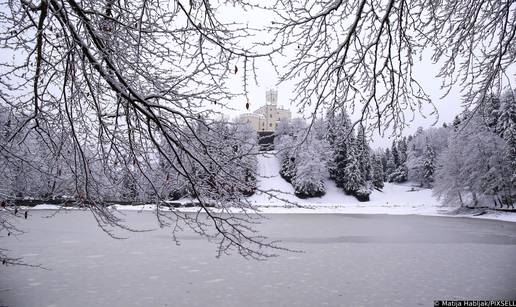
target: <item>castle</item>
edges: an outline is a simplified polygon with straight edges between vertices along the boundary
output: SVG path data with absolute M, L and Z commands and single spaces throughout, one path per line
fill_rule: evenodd
M 287 119 L 287 120 L 291 118 L 291 112 L 287 109 L 280 108 L 277 106 L 278 94 L 277 90 L 270 89 L 266 91 L 266 104 L 258 109 L 252 113 L 248 113 L 240 115 L 238 119 L 239 122 L 246 123 L 250 125 L 255 131 L 260 132 L 274 132 L 277 125 L 280 120 Z

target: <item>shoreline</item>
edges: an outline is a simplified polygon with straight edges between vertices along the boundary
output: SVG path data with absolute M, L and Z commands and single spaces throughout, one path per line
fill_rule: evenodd
M 208 208 L 209 210 L 220 213 L 227 212 L 238 214 L 244 213 L 249 214 L 333 214 L 386 215 L 415 215 L 426 216 L 449 217 L 463 217 L 467 218 L 497 220 L 509 222 L 516 222 L 516 212 L 499 211 L 491 209 L 466 209 L 462 208 L 462 212 L 457 212 L 460 208 L 454 207 L 435 207 L 415 206 L 410 208 L 402 206 L 341 206 L 337 205 L 333 206 L 320 206 L 258 206 L 244 210 L 239 208 L 232 208 L 220 209 L 213 207 Z M 44 204 L 33 207 L 19 207 L 23 210 L 47 210 L 51 211 L 68 210 L 88 210 L 84 207 L 73 207 Z M 125 206 L 115 205 L 109 208 L 118 211 L 135 211 L 140 212 L 156 210 L 156 205 Z M 201 207 L 177 207 L 173 208 L 163 207 L 159 211 L 176 211 L 184 213 L 196 213 L 204 209 Z

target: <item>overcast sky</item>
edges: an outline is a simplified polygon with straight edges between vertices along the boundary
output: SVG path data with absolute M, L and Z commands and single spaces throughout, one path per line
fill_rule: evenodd
M 413 69 L 415 78 L 431 98 L 438 111 L 438 115 L 430 115 L 426 118 L 419 114 L 414 114 L 414 118 L 409 127 L 404 131 L 404 135 L 413 134 L 420 126 L 426 128 L 432 125 L 441 126 L 443 122 L 451 122 L 455 116 L 462 111 L 460 87 L 456 85 L 445 98 L 441 98 L 445 92 L 440 88 L 442 82 L 437 76 L 440 68 L 440 64 L 433 64 L 431 60 L 432 50 L 427 50 L 420 61 L 415 62 Z M 296 114 L 296 102 L 292 101 L 295 95 L 295 83 L 291 81 L 284 82 L 278 85 L 278 76 L 272 65 L 263 59 L 257 63 L 257 76 L 258 86 L 254 82 L 249 82 L 248 87 L 250 108 L 251 112 L 265 104 L 265 93 L 268 88 L 276 88 L 278 92 L 278 105 L 290 109 L 295 117 L 302 117 L 304 114 Z M 252 28 L 263 28 L 273 20 L 271 13 L 260 10 L 255 10 L 246 12 L 236 7 L 230 7 L 223 10 L 222 18 L 229 22 L 247 23 Z M 234 110 L 224 112 L 227 116 L 234 118 L 247 111 L 245 107 L 247 98 L 242 97 L 228 103 Z M 229 84 L 232 90 L 238 93 L 243 91 L 242 75 L 243 71 L 242 63 L 235 63 L 239 68 L 239 73 L 230 76 Z M 386 136 L 382 138 L 378 135 L 373 135 L 374 147 L 388 147 L 392 141 L 392 137 Z M 270 35 L 261 31 L 250 40 L 270 40 Z M 427 115 L 434 109 L 430 106 L 423 108 L 422 113 Z M 513 83 L 516 71 L 514 65 L 509 74 Z M 275 58 L 280 67 L 287 59 Z M 412 114 L 407 111 L 406 118 L 412 118 Z
M 459 91 L 455 88 L 443 99 L 440 98 L 444 92 L 440 88 L 441 81 L 436 77 L 439 67 L 431 64 L 430 59 L 425 60 L 416 64 L 414 69 L 417 80 L 421 83 L 425 90 L 431 97 L 439 112 L 438 117 L 430 115 L 426 118 L 416 113 L 414 119 L 410 125 L 405 131 L 405 135 L 414 133 L 419 126 L 425 127 L 429 127 L 437 121 L 436 125 L 442 125 L 443 122 L 451 122 L 455 116 L 462 110 L 461 105 L 461 96 Z M 295 117 L 302 117 L 303 114 L 296 113 L 295 103 L 291 102 L 294 96 L 294 82 L 289 81 L 276 85 L 278 78 L 276 73 L 270 64 L 265 63 L 259 66 L 258 77 L 259 87 L 253 83 L 249 88 L 249 98 L 251 112 L 265 104 L 265 91 L 270 88 L 277 88 L 278 92 L 278 105 L 290 109 Z M 230 105 L 236 111 L 230 111 L 226 114 L 233 118 L 246 111 L 245 106 L 246 102 L 244 97 L 231 102 Z M 387 136 L 383 138 L 376 135 L 373 138 L 375 147 L 386 147 L 392 142 L 392 138 Z M 241 88 L 241 76 L 237 73 L 232 79 L 232 84 L 234 89 Z M 430 106 L 422 112 L 427 114 L 433 110 Z
M 440 126 L 444 122 L 451 122 L 455 116 L 461 111 L 461 93 L 456 86 L 445 98 L 441 99 L 444 91 L 440 89 L 441 80 L 436 77 L 439 71 L 439 65 L 432 64 L 430 57 L 431 53 L 429 49 L 420 62 L 415 62 L 414 69 L 415 77 L 430 96 L 438 110 L 439 114 L 425 118 L 419 114 L 414 114 L 414 119 L 404 133 L 406 135 L 414 133 L 419 126 L 428 127 L 435 123 Z M 296 113 L 296 102 L 292 101 L 295 95 L 295 81 L 289 81 L 278 84 L 278 76 L 272 65 L 263 59 L 256 63 L 258 86 L 252 80 L 248 86 L 250 108 L 251 112 L 265 104 L 265 93 L 268 88 L 276 88 L 278 92 L 278 105 L 290 109 L 295 117 L 300 117 L 304 115 Z M 251 27 L 260 28 L 271 22 L 272 16 L 268 12 L 256 10 L 251 12 L 245 12 L 237 8 L 232 7 L 224 10 L 223 20 L 231 22 L 240 22 L 245 21 Z M 228 117 L 233 118 L 246 111 L 246 97 L 241 97 L 230 102 L 229 106 L 235 110 L 223 111 Z M 229 86 L 236 93 L 243 92 L 243 70 L 242 63 L 235 63 L 239 68 L 238 73 L 230 76 Z M 386 147 L 392 142 L 392 138 L 375 135 L 373 139 L 375 143 L 373 147 Z M 270 36 L 266 33 L 261 33 L 251 39 L 254 40 L 258 39 L 269 40 Z M 429 105 L 422 113 L 427 114 L 433 110 Z M 287 60 L 276 58 L 276 62 L 280 65 Z M 407 114 L 407 118 L 412 118 L 412 114 Z

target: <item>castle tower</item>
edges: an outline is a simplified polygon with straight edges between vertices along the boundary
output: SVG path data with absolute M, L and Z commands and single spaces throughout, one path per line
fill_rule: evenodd
M 275 89 L 270 89 L 266 91 L 266 104 L 262 106 L 252 113 L 242 114 L 239 118 L 240 122 L 246 123 L 258 132 L 274 132 L 280 120 L 286 119 L 287 120 L 291 118 L 291 112 L 287 109 L 279 108 L 277 104 L 278 96 L 278 91 Z
M 266 105 L 277 105 L 278 91 L 274 89 L 271 89 L 266 91 Z

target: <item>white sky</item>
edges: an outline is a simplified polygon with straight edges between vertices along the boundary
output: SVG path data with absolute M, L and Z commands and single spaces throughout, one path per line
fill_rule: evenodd
M 441 81 L 435 77 L 438 73 L 439 66 L 431 63 L 429 52 L 421 62 L 416 62 L 414 66 L 415 77 L 420 83 L 436 105 L 439 111 L 437 125 L 442 125 L 443 122 L 450 122 L 461 110 L 461 100 L 459 91 L 455 88 L 443 99 L 439 99 L 444 92 L 440 90 Z M 290 109 L 293 115 L 299 117 L 304 114 L 296 114 L 297 110 L 293 101 L 295 86 L 294 81 L 289 81 L 278 84 L 278 76 L 275 70 L 267 60 L 259 60 L 256 65 L 258 86 L 251 79 L 248 86 L 250 108 L 251 112 L 265 104 L 265 93 L 268 88 L 276 88 L 278 92 L 278 105 Z M 245 12 L 237 8 L 231 7 L 223 10 L 222 20 L 230 22 L 245 22 L 251 27 L 260 28 L 271 22 L 273 16 L 264 11 Z M 414 133 L 419 126 L 428 127 L 434 123 L 437 119 L 434 115 L 426 119 L 417 113 L 413 121 L 405 131 L 406 135 Z M 229 85 L 232 91 L 236 93 L 243 93 L 243 70 L 242 63 L 235 63 L 239 69 L 238 73 L 230 76 Z M 227 104 L 235 110 L 224 110 L 224 115 L 234 118 L 242 113 L 246 113 L 246 98 L 242 97 Z M 375 135 L 373 138 L 375 147 L 385 147 L 390 145 L 392 139 Z M 267 33 L 261 33 L 249 40 L 263 39 L 269 40 Z M 285 60 L 276 58 L 274 60 L 281 64 Z M 429 107 L 422 113 L 428 113 L 433 109 Z M 406 118 L 412 118 L 411 114 Z
M 449 123 L 453 121 L 454 117 L 462 111 L 460 86 L 455 85 L 446 97 L 440 98 L 446 92 L 440 88 L 442 82 L 437 76 L 441 65 L 431 63 L 431 50 L 427 50 L 420 61 L 414 63 L 414 76 L 431 98 L 438 111 L 438 116 L 431 115 L 426 118 L 419 114 L 414 114 L 414 119 L 404 131 L 404 135 L 413 134 L 420 126 L 426 128 L 432 125 L 441 126 L 443 122 Z M 294 81 L 288 81 L 278 85 L 278 76 L 272 65 L 264 60 L 257 62 L 257 77 L 258 85 L 251 79 L 248 86 L 250 108 L 251 112 L 265 104 L 265 93 L 268 88 L 276 88 L 278 92 L 278 105 L 290 109 L 294 117 L 299 117 L 303 114 L 296 114 L 297 110 L 293 101 L 295 86 Z M 256 10 L 246 12 L 236 7 L 225 7 L 221 17 L 224 21 L 242 23 L 246 23 L 252 28 L 262 28 L 273 20 L 272 15 L 266 11 Z M 230 76 L 229 84 L 231 89 L 237 93 L 243 93 L 243 70 L 242 63 L 235 63 L 239 69 L 238 73 Z M 239 114 L 248 112 L 245 107 L 247 99 L 243 97 L 227 104 L 236 110 L 224 110 L 225 115 L 235 119 Z M 383 138 L 378 135 L 373 135 L 373 147 L 386 147 L 393 143 L 387 132 Z M 249 40 L 261 39 L 266 40 L 270 39 L 266 33 L 260 33 Z M 422 110 L 422 114 L 428 114 L 434 109 L 429 106 Z M 516 75 L 514 64 L 509 74 L 513 80 Z M 282 59 L 274 58 L 280 64 L 287 62 Z M 407 111 L 406 118 L 413 118 Z
M 460 93 L 455 87 L 445 98 L 440 99 L 444 92 L 440 88 L 441 81 L 436 76 L 439 69 L 438 65 L 433 65 L 428 58 L 427 60 L 416 64 L 414 68 L 416 78 L 421 84 L 436 106 L 439 112 L 438 117 L 434 116 L 423 118 L 420 114 L 416 114 L 414 119 L 404 133 L 406 135 L 414 133 L 419 126 L 428 127 L 438 120 L 436 124 L 440 126 L 444 122 L 450 123 L 455 116 L 462 110 Z M 276 73 L 270 64 L 264 63 L 259 69 L 257 78 L 259 83 L 258 86 L 253 83 L 248 87 L 249 93 L 250 110 L 253 111 L 265 104 L 265 93 L 268 88 L 277 88 L 278 92 L 278 105 L 290 109 L 295 117 L 302 117 L 302 114 L 296 114 L 295 103 L 291 102 L 295 95 L 294 90 L 294 82 L 289 81 L 276 85 L 278 78 Z M 246 101 L 242 96 L 241 101 L 231 101 L 228 105 L 235 109 L 234 111 L 230 110 L 224 113 L 232 118 L 236 118 L 239 114 L 248 112 L 245 107 Z M 389 146 L 392 141 L 388 136 L 382 138 L 376 134 L 373 138 L 374 146 L 384 147 Z M 239 71 L 231 80 L 233 89 L 241 88 L 241 72 Z M 423 113 L 428 113 L 433 109 L 429 107 Z

